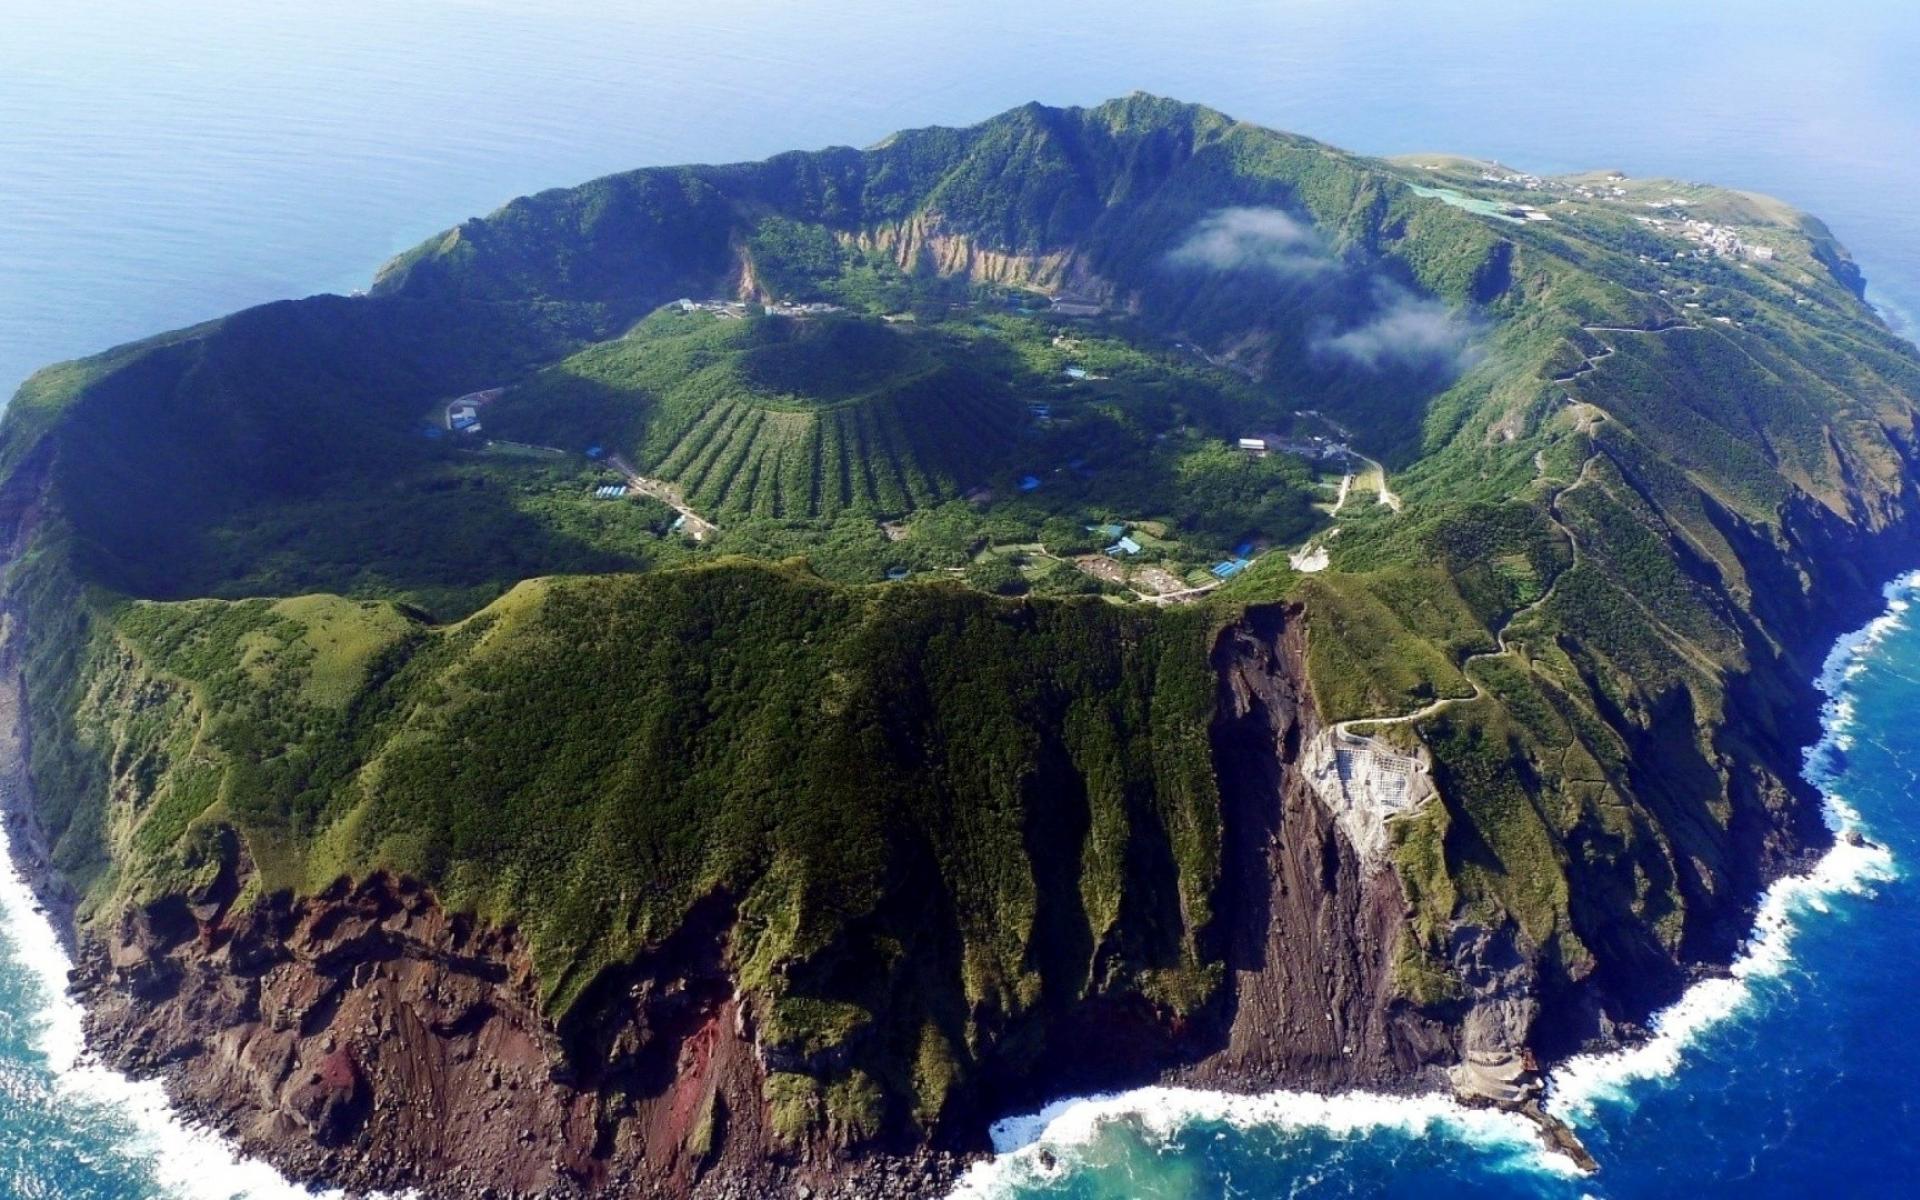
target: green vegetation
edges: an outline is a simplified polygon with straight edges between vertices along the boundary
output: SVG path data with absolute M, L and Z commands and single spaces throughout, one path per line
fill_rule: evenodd
M 691 504 L 719 518 L 830 518 L 846 511 L 895 514 L 941 502 L 1005 469 L 1029 417 L 1005 383 L 975 364 L 996 350 L 982 338 L 843 317 L 797 320 L 759 316 L 737 321 L 664 311 L 625 338 L 597 346 L 535 377 L 488 413 L 489 423 L 509 438 L 574 448 L 604 442 L 631 454 L 642 471 L 679 484 Z
M 874 1130 L 878 1079 L 910 1080 L 923 1022 L 936 1022 L 958 1046 L 979 1044 L 978 1020 L 1038 1020 L 1100 987 L 1127 985 L 1183 1011 L 1208 997 L 1215 978 L 1200 947 L 1218 866 L 1217 803 L 1208 762 L 1207 614 L 1194 610 L 1170 620 L 1093 601 L 1006 604 L 955 585 L 847 590 L 794 570 L 733 561 L 693 570 L 524 583 L 464 623 L 432 629 L 385 604 L 335 598 L 119 604 L 96 623 L 71 686 L 92 697 L 156 694 L 162 704 L 95 710 L 35 773 L 46 785 L 119 797 L 101 818 L 49 813 L 62 861 L 87 865 L 89 910 L 187 888 L 208 860 L 202 834 L 233 828 L 256 860 L 259 889 L 317 890 L 338 876 L 388 869 L 430 882 L 450 905 L 522 926 L 557 1017 L 599 976 L 673 931 L 702 896 L 734 896 L 742 916 L 735 954 L 770 1041 L 810 1058 L 840 1048 L 873 1074 L 828 1089 L 828 1112 L 849 1129 Z M 849 944 L 884 973 L 841 968 Z M 1103 979 L 1092 976 L 1092 945 L 1110 946 Z
M 1141 95 L 1092 110 L 1021 109 L 969 130 L 910 130 L 870 150 L 788 155 L 761 165 L 641 171 L 516 201 L 397 258 L 368 297 L 275 304 L 36 375 L 0 424 L 9 510 L 32 535 L 7 573 L 34 726 L 31 769 L 58 865 L 86 889 L 85 919 L 199 888 L 244 853 L 254 895 L 388 869 L 427 881 L 448 904 L 524 930 L 554 1016 L 712 897 L 736 910 L 731 962 L 782 1065 L 766 1083 L 779 1136 L 863 1141 L 910 1122 L 931 1131 L 984 1080 L 1016 1080 L 1057 1022 L 1094 996 L 1191 1016 L 1221 985 L 1213 919 L 1223 835 L 1210 748 L 1215 634 L 1251 604 L 1304 606 L 1309 684 L 1323 722 L 1427 712 L 1388 736 L 1430 754 L 1440 799 L 1392 826 L 1391 860 L 1411 912 L 1393 967 L 1400 993 L 1441 1013 L 1465 997 L 1452 939 L 1462 922 L 1507 933 L 1551 988 L 1633 993 L 1712 942 L 1756 879 L 1755 834 L 1787 823 L 1810 633 L 1834 619 L 1831 594 L 1876 582 L 1878 535 L 1909 522 L 1920 358 L 1877 323 L 1818 223 L 1750 199 L 1686 188 L 1696 218 L 1730 223 L 1773 256 L 1705 257 L 1642 194 L 1555 206 L 1549 222 L 1481 216 L 1406 186 L 1439 184 L 1491 211 L 1554 200 L 1455 163 L 1415 172 Z M 1238 453 L 1239 436 L 1333 438 L 1387 464 L 1394 505 L 1370 473 L 1329 517 L 1344 459 Z M 1183 589 L 1248 543 L 1258 561 L 1197 605 L 1131 604 L 1143 572 Z M 595 495 L 632 472 L 714 524 L 696 541 L 663 499 Z M 448 400 L 490 387 L 482 437 L 440 430 Z M 1047 312 L 1043 294 L 1068 289 L 1109 302 L 1091 318 Z M 1297 575 L 1285 554 L 1312 536 L 1331 569 Z M 1115 526 L 1141 549 L 1110 561 Z

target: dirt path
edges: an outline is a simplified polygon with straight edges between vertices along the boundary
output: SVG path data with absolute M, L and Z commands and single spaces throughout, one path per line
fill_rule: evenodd
M 1388 487 L 1388 474 L 1383 464 L 1375 460 L 1360 456 L 1377 474 L 1377 503 L 1388 507 L 1396 514 L 1403 510 L 1403 501 Z
M 1355 478 L 1353 472 L 1349 469 L 1344 474 L 1339 485 L 1335 502 L 1330 511 L 1329 516 L 1337 516 L 1347 501 Z
M 1173 592 L 1162 593 L 1149 596 L 1143 595 L 1142 598 L 1152 603 L 1162 604 L 1183 603 L 1217 589 L 1225 581 L 1216 581 L 1210 583 Z
M 617 470 L 634 490 L 666 503 L 684 518 L 686 531 L 697 541 L 703 541 L 719 530 L 719 526 L 698 514 L 686 504 L 677 485 L 643 476 L 621 455 L 608 455 L 607 462 Z
M 1409 713 L 1388 717 L 1360 718 L 1337 722 L 1334 727 L 1339 734 L 1355 737 L 1365 736 L 1354 732 L 1357 727 L 1374 727 L 1413 724 L 1434 716 L 1456 705 L 1478 701 L 1488 695 L 1485 686 L 1471 674 L 1470 667 L 1479 662 L 1515 653 L 1507 638 L 1507 632 L 1516 622 L 1537 611 L 1551 600 L 1562 579 L 1581 562 L 1579 539 L 1560 517 L 1558 507 L 1561 499 L 1591 481 L 1591 468 L 1601 454 L 1596 449 L 1584 462 L 1574 481 L 1553 495 L 1547 505 L 1549 521 L 1568 540 L 1572 558 L 1567 567 L 1562 570 L 1536 600 L 1510 614 L 1495 634 L 1496 650 L 1476 653 L 1462 660 L 1460 673 L 1473 687 L 1472 695 L 1443 697 Z
M 1583 561 L 1579 538 L 1561 516 L 1559 504 L 1567 496 L 1592 481 L 1592 468 L 1601 455 L 1597 448 L 1587 456 L 1573 482 L 1552 495 L 1547 504 L 1549 523 L 1567 539 L 1572 557 L 1567 567 L 1558 573 L 1539 598 L 1509 615 L 1495 634 L 1496 650 L 1472 654 L 1460 662 L 1461 675 L 1474 687 L 1471 695 L 1442 698 L 1399 716 L 1349 719 L 1333 726 L 1341 734 L 1355 737 L 1354 728 L 1412 724 L 1429 718 L 1458 705 L 1477 701 L 1488 695 L 1485 686 L 1470 673 L 1475 663 L 1516 653 L 1507 636 L 1514 624 L 1543 607 L 1552 599 L 1562 579 Z M 1715 666 L 1637 597 L 1623 590 L 1626 599 L 1638 609 L 1675 653 L 1709 674 Z M 1686 321 L 1654 327 L 1587 325 L 1581 327 L 1591 333 L 1630 333 L 1654 335 L 1700 328 Z M 1555 378 L 1557 382 L 1568 382 L 1593 372 L 1599 363 L 1617 352 L 1613 346 L 1603 344 L 1603 351 L 1588 358 L 1574 371 Z M 1387 490 L 1385 472 L 1381 467 L 1380 502 L 1391 504 L 1397 513 L 1401 509 L 1397 499 Z M 1579 427 L 1591 443 L 1594 428 L 1607 417 L 1597 409 L 1593 418 Z M 1544 471 L 1544 460 L 1536 453 L 1536 471 Z
M 1666 325 L 1647 327 L 1620 326 L 1597 324 L 1582 325 L 1582 329 L 1589 333 L 1611 333 L 1660 334 L 1681 330 L 1694 330 L 1700 327 L 1687 322 L 1676 322 Z M 1581 365 L 1573 370 L 1554 377 L 1554 383 L 1569 383 L 1590 374 L 1597 369 L 1598 364 L 1616 353 L 1616 347 L 1602 343 L 1602 352 L 1583 359 Z

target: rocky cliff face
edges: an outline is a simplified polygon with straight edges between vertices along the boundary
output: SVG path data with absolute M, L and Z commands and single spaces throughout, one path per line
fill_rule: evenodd
M 997 249 L 971 233 L 950 227 L 935 214 L 920 214 L 843 236 L 846 243 L 860 251 L 883 255 L 908 273 L 925 272 L 982 283 L 1052 292 L 1064 289 L 1106 300 L 1114 289 L 1090 273 L 1080 255 L 1070 248 L 1035 253 Z
M 798 1186 L 856 1194 L 942 1192 L 967 1155 L 984 1148 L 984 1123 L 1009 1107 L 1074 1090 L 1166 1080 L 1239 1089 L 1433 1086 L 1456 1053 L 1454 1032 L 1394 995 L 1393 968 L 1406 905 L 1391 869 L 1368 869 L 1294 764 L 1319 723 L 1301 671 L 1305 632 L 1296 609 L 1258 609 L 1221 634 L 1214 654 L 1220 704 L 1213 739 L 1226 816 L 1226 860 L 1214 929 L 1228 973 L 1216 1004 L 1184 1023 L 1126 996 L 1087 1001 L 1049 1032 L 1037 1067 L 989 1084 L 933 1134 L 939 1152 L 909 1135 L 854 1146 L 841 1134 L 786 1141 L 772 1127 L 753 1015 L 734 990 L 728 955 L 735 910 L 725 896 L 712 896 L 671 940 L 599 982 L 561 1029 L 543 1018 L 528 954 L 514 930 L 475 926 L 411 882 L 378 876 L 298 899 L 282 893 L 248 901 L 246 855 L 189 893 L 121 912 L 83 943 L 75 982 L 89 1009 L 89 1035 L 105 1059 L 135 1074 L 162 1076 L 179 1106 L 300 1179 L 436 1195 L 786 1195 Z
M 1196 1083 L 1239 1088 L 1309 1086 L 1320 1089 L 1407 1086 L 1454 1056 L 1454 1033 L 1397 996 L 1393 975 L 1408 908 L 1398 879 L 1385 863 L 1365 861 L 1299 767 L 1302 751 L 1320 731 L 1320 720 L 1304 682 L 1306 627 L 1295 610 L 1256 609 L 1222 634 L 1214 653 L 1220 691 L 1213 739 L 1226 830 L 1221 921 L 1227 970 L 1224 1044 L 1178 1076 Z
M 421 1187 L 435 1195 L 603 1193 L 620 1195 L 714 1193 L 763 1177 L 768 1148 L 759 1095 L 763 1074 L 746 1020 L 719 961 L 722 907 L 608 988 L 593 1028 L 575 1031 L 570 1045 L 542 1019 L 525 951 L 512 931 L 482 929 L 443 910 L 420 888 L 381 876 L 297 901 L 280 894 L 237 913 L 230 906 L 241 881 L 227 873 L 194 897 L 126 912 L 103 943 L 90 946 L 76 982 L 89 1006 L 91 1039 L 108 1060 L 136 1074 L 160 1074 L 181 1106 L 299 1178 L 394 1190 Z
M 181 1107 L 301 1179 L 439 1195 L 786 1195 L 798 1187 L 849 1195 L 940 1193 L 983 1142 L 988 1119 L 1059 1094 L 1156 1081 L 1249 1091 L 1276 1088 L 1416 1090 L 1462 1085 L 1447 1069 L 1468 1060 L 1502 1088 L 1528 1084 L 1527 1051 L 1623 1033 L 1685 980 L 1687 962 L 1669 958 L 1658 975 L 1631 987 L 1609 978 L 1548 979 L 1541 955 L 1508 925 L 1454 924 L 1448 944 L 1460 994 L 1416 1005 L 1399 977 L 1413 913 L 1392 862 L 1357 849 L 1303 764 L 1304 750 L 1326 734 L 1303 668 L 1310 629 L 1298 607 L 1258 606 L 1219 633 L 1212 656 L 1217 692 L 1211 740 L 1223 814 L 1222 872 L 1210 939 L 1225 973 L 1214 1003 L 1181 1021 L 1136 996 L 1104 994 L 1082 1002 L 1039 1031 L 1042 1049 L 1018 1067 L 994 1072 L 926 1138 L 900 1128 L 868 1141 L 834 1130 L 783 1137 L 774 1124 L 754 1015 L 735 989 L 729 952 L 736 912 L 727 896 L 710 896 L 670 940 L 598 981 L 560 1029 L 543 1017 L 527 950 L 514 930 L 476 926 L 409 881 L 377 876 L 308 896 L 250 899 L 244 850 L 221 856 L 232 865 L 189 892 L 93 922 L 75 981 L 90 1009 L 90 1037 L 107 1060 L 138 1075 L 160 1075 Z M 1812 842 L 1802 798 L 1789 788 L 1753 810 L 1778 815 L 1752 831 L 1756 881 L 1795 864 Z M 7 793 L 16 827 L 32 834 L 20 703 L 6 706 Z M 11 612 L 3 688 L 19 698 L 19 612 Z M 1726 895 L 1726 929 L 1746 919 L 1746 895 Z M 33 506 L 14 504 L 10 523 L 31 529 Z M 58 899 L 58 878 L 40 863 L 43 892 Z

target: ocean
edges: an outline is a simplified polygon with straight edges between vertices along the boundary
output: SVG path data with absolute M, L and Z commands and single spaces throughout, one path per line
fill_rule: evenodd
M 1920 625 L 1911 620 L 1920 585 L 1917 572 L 1887 585 L 1885 612 L 1835 645 L 1822 673 L 1824 737 L 1805 754 L 1805 773 L 1824 792 L 1828 824 L 1845 835 L 1808 875 L 1779 880 L 1764 898 L 1746 948 L 1726 977 L 1703 982 L 1654 1019 L 1649 1041 L 1617 1053 L 1576 1059 L 1552 1071 L 1547 1108 L 1573 1125 L 1601 1165 L 1591 1177 L 1544 1149 L 1523 1119 L 1433 1099 L 1281 1093 L 1250 1097 L 1159 1088 L 1065 1102 L 999 1123 L 994 1132 L 999 1157 L 972 1170 L 954 1200 L 1072 1197 L 1078 1200 L 1188 1200 L 1200 1197 L 1537 1197 L 1556 1198 L 1913 1196 L 1920 1152 L 1910 1136 L 1919 1110 L 1920 1047 L 1902 1028 L 1916 984 L 1911 952 L 1920 944 L 1920 904 L 1901 865 L 1920 855 L 1920 742 L 1909 717 L 1920 705 Z
M 1920 12 L 1907 0 L 1558 3 L 1512 0 L 1358 0 L 1073 4 L 1044 0 L 673 4 L 603 0 L 331 0 L 0 0 L 0 396 L 40 365 L 282 296 L 360 288 L 387 255 L 515 195 L 644 164 L 748 159 L 791 148 L 868 143 L 901 126 L 975 121 L 1027 100 L 1090 104 L 1137 88 L 1201 102 L 1366 153 L 1460 151 L 1542 173 L 1601 167 L 1765 190 L 1822 216 L 1858 257 L 1882 312 L 1910 333 L 1920 296 Z M 1920 899 L 1908 872 L 1920 858 L 1920 624 L 1908 621 L 1912 579 L 1891 589 L 1887 615 L 1837 649 L 1829 668 L 1828 738 L 1808 760 L 1838 822 L 1865 830 L 1884 850 L 1842 846 L 1811 879 L 1777 886 L 1734 978 L 1701 986 L 1661 1020 L 1659 1037 L 1625 1056 L 1573 1063 L 1556 1074 L 1554 1099 L 1603 1164 L 1595 1177 L 1574 1177 L 1514 1120 L 1431 1101 L 1149 1092 L 1060 1105 L 997 1130 L 1006 1154 L 967 1178 L 961 1193 L 981 1197 L 1693 1196 L 1908 1195 L 1919 1173 L 1920 1043 L 1904 1030 L 1920 969 Z M 220 1199 L 304 1194 L 173 1119 L 158 1091 L 87 1063 L 57 944 L 16 878 L 0 870 L 0 1198 Z

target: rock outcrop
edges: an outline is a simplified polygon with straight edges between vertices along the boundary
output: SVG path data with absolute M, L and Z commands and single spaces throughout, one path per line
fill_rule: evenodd
M 1223 871 L 1227 1022 L 1226 1044 L 1180 1076 L 1198 1083 L 1225 1087 L 1404 1088 L 1430 1078 L 1427 1069 L 1454 1056 L 1452 1033 L 1396 995 L 1393 976 L 1407 903 L 1393 871 L 1373 869 L 1334 808 L 1315 790 L 1302 750 L 1325 735 L 1304 678 L 1306 627 L 1297 609 L 1255 609 L 1221 636 L 1214 655 L 1221 687 L 1213 741 L 1226 831 Z

